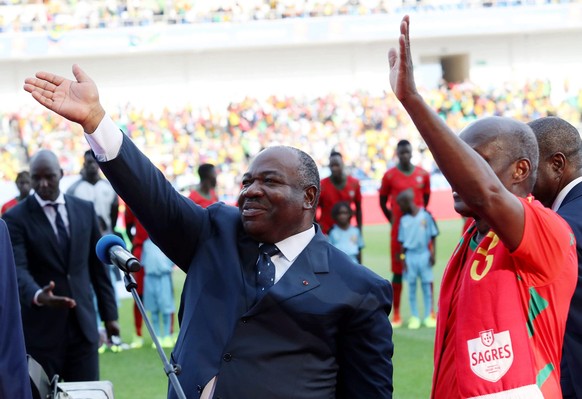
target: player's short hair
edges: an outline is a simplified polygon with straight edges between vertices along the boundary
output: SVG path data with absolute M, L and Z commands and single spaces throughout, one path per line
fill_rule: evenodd
M 20 171 L 16 176 L 15 182 L 22 178 L 29 178 L 30 180 L 30 172 L 28 171 Z
M 209 178 L 212 172 L 215 168 L 216 167 L 212 164 L 208 163 L 203 163 L 198 167 L 197 172 L 199 176 L 201 181 Z
M 336 150 L 332 150 L 329 157 L 332 158 L 330 157 L 338 156 L 343 159 L 343 158 L 342 154 L 338 151 Z

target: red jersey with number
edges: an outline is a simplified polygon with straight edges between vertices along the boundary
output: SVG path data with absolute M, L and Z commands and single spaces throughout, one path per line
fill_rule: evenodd
M 577 280 L 577 261 L 575 239 L 567 223 L 554 212 L 544 207 L 530 196 L 526 199 L 520 198 L 524 208 L 525 226 L 522 240 L 517 249 L 510 253 L 492 230 L 479 244 L 472 240 L 476 230 L 473 226 L 465 232 L 444 273 L 441 287 L 435 344 L 432 398 L 459 399 L 485 397 L 492 399 L 522 398 L 535 399 L 561 398 L 560 377 L 560 363 L 563 339 L 570 302 Z
M 339 188 L 333 183 L 330 177 L 324 178 L 321 182 L 321 191 L 318 206 L 321 210 L 321 214 L 318 221 L 324 233 L 327 234 L 330 229 L 335 224 L 331 213 L 333 206 L 339 202 L 347 202 L 351 204 L 361 203 L 361 192 L 359 180 L 351 176 L 348 175 L 344 186 Z
M 192 190 L 189 195 L 189 198 L 193 201 L 199 205 L 204 208 L 206 208 L 212 204 L 218 202 L 218 196 L 217 196 L 215 191 L 213 190 L 210 191 L 210 197 L 208 198 L 199 193 L 197 190 Z
M 399 222 L 402 215 L 401 211 L 397 203 L 396 198 L 398 194 L 407 189 L 412 188 L 414 195 L 414 202 L 419 207 L 425 208 L 424 199 L 424 195 L 430 195 L 430 176 L 428 172 L 421 167 L 415 166 L 411 173 L 402 172 L 398 167 L 394 167 L 388 170 L 384 175 L 381 182 L 381 186 L 379 190 L 379 195 L 388 197 L 389 207 L 392 211 L 393 216 L 391 233 L 392 237 L 397 237 Z

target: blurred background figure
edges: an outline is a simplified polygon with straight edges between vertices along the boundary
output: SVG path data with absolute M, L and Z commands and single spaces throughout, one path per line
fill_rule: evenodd
M 100 168 L 93 155 L 91 150 L 87 150 L 84 154 L 84 160 L 83 167 L 80 173 L 80 179 L 69 187 L 65 193 L 89 201 L 93 204 L 99 220 L 102 234 L 112 234 L 116 225 L 119 211 L 119 205 L 118 196 L 111 186 L 109 182 L 101 177 Z
M 148 234 L 143 226 L 135 216 L 129 207 L 126 206 L 124 216 L 125 219 L 126 233 L 132 244 L 132 254 L 141 262 L 144 241 L 148 239 Z M 132 341 L 130 344 L 132 348 L 141 348 L 144 342 L 142 334 L 143 318 L 141 313 L 135 301 L 133 304 L 133 313 L 134 329 L 135 329 Z M 145 272 L 143 266 L 138 272 L 132 273 L 137 285 L 136 291 L 143 303 L 144 278 Z
M 397 202 L 402 214 L 398 228 L 398 240 L 401 246 L 399 257 L 403 265 L 404 278 L 409 284 L 409 303 L 411 315 L 408 324 L 409 329 L 418 329 L 421 325 L 416 297 L 417 291 L 417 282 L 420 278 L 423 296 L 424 312 L 422 323 L 427 327 L 432 328 L 436 327 L 436 319 L 431 315 L 433 299 L 432 301 L 433 268 L 435 261 L 435 241 L 439 231 L 433 218 L 425 209 L 417 206 L 414 201 L 414 194 L 412 189 L 408 189 L 397 195 Z
M 172 273 L 174 264 L 149 238 L 144 241 L 142 253 L 141 262 L 145 272 L 143 293 L 145 309 L 150 312 L 153 329 L 160 342 L 161 346 L 165 348 L 171 348 L 174 344 L 171 328 L 172 322 L 172 317 L 175 311 L 174 298 L 174 290 L 172 278 Z M 155 343 L 151 346 L 155 349 Z
M 30 193 L 31 187 L 30 173 L 27 171 L 23 171 L 18 173 L 15 181 L 19 194 L 14 198 L 3 204 L 0 210 L 0 216 L 7 212 L 10 209 L 26 198 L 27 198 Z
M 391 238 L 390 243 L 391 267 L 393 275 L 392 282 L 394 293 L 394 303 L 392 325 L 396 328 L 402 326 L 402 321 L 400 313 L 400 304 L 402 292 L 402 280 L 403 266 L 400 256 L 402 249 L 398 237 L 398 230 L 402 214 L 397 202 L 397 196 L 405 190 L 412 188 L 414 201 L 418 207 L 427 208 L 430 197 L 430 176 L 427 171 L 411 163 L 412 155 L 412 146 L 408 140 L 400 140 L 396 147 L 396 154 L 398 158 L 398 163 L 383 174 L 379 191 L 379 200 L 380 206 L 387 220 L 391 225 Z M 386 206 L 390 201 L 390 207 Z
M 330 243 L 350 256 L 355 263 L 361 264 L 361 251 L 364 247 L 364 243 L 360 229 L 350 224 L 353 212 L 350 206 L 347 202 L 338 202 L 332 209 L 332 215 L 334 222 L 334 224 L 328 234 L 328 238 Z
M 198 173 L 200 181 L 198 185 L 190 192 L 189 197 L 190 199 L 204 208 L 218 201 L 218 197 L 215 191 L 217 183 L 217 174 L 214 164 L 206 163 L 198 166 Z
M 334 205 L 339 202 L 347 202 L 351 207 L 353 203 L 353 215 L 355 216 L 357 228 L 362 232 L 362 209 L 361 205 L 362 199 L 359 179 L 345 173 L 342 154 L 336 151 L 332 151 L 329 157 L 329 166 L 331 175 L 321 180 L 321 193 L 318 203 L 318 207 L 321 211 L 318 221 L 324 234 L 328 234 L 334 223 L 332 215 L 332 210 Z

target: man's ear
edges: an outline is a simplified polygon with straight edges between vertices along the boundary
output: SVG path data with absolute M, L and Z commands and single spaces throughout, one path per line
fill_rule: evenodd
M 513 175 L 514 184 L 519 184 L 525 180 L 530 176 L 531 172 L 531 163 L 529 159 L 523 158 L 515 162 L 515 167 Z
M 555 153 L 551 156 L 551 162 L 552 170 L 556 175 L 561 177 L 564 174 L 566 166 L 567 160 L 566 162 L 566 157 L 563 153 L 559 152 Z
M 316 205 L 317 189 L 315 185 L 307 187 L 304 191 L 304 199 L 303 208 L 306 209 L 311 209 L 315 208 Z

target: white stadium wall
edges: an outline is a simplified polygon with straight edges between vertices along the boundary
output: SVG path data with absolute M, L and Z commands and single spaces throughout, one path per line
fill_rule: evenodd
M 23 79 L 39 70 L 48 70 L 70 77 L 72 63 L 79 63 L 99 84 L 103 101 L 109 104 L 132 102 L 146 106 L 193 104 L 222 104 L 240 99 L 246 95 L 261 97 L 272 93 L 295 95 L 345 91 L 360 88 L 376 92 L 388 89 L 387 50 L 395 45 L 401 15 L 392 14 L 356 17 L 296 19 L 232 24 L 227 23 L 213 24 L 139 27 L 68 32 L 55 37 L 41 33 L 0 33 L 0 106 L 13 107 L 31 101 L 22 90 Z M 435 86 L 441 73 L 440 58 L 453 55 L 466 55 L 469 79 L 482 86 L 540 78 L 551 79 L 555 89 L 567 79 L 574 90 L 582 87 L 582 3 L 558 5 L 425 12 L 412 14 L 411 32 L 417 77 L 424 86 Z

